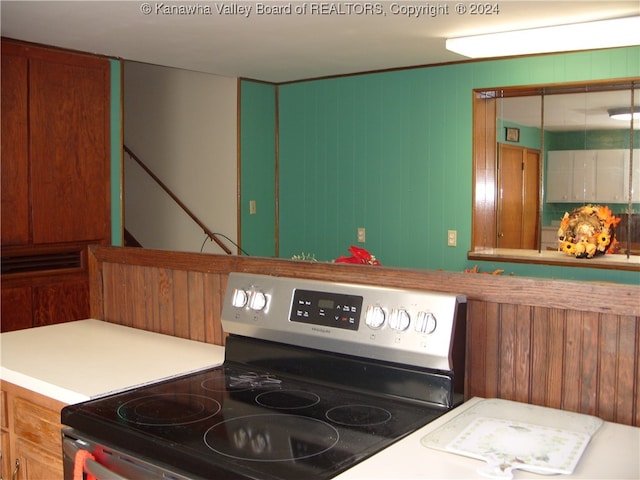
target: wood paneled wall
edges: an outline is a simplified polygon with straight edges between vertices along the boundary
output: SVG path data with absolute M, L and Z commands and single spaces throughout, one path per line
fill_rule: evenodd
M 635 286 L 392 268 L 300 262 L 274 259 L 158 251 L 142 249 L 97 246 L 90 249 L 91 317 L 148 330 L 223 345 L 225 336 L 220 321 L 220 311 L 228 274 L 233 271 L 377 285 L 466 294 L 468 299 L 465 396 L 498 397 L 596 415 L 606 420 L 640 426 L 640 340 L 640 287 Z
M 224 338 L 220 320 L 221 298 L 224 294 L 224 287 L 221 283 L 227 279 L 222 274 L 200 272 L 173 268 L 111 263 L 104 263 L 101 269 L 102 281 L 102 308 L 96 312 L 92 310 L 92 317 L 146 330 L 219 345 L 224 345 Z
M 468 331 L 466 392 L 472 396 L 497 397 L 595 415 L 607 420 L 632 425 L 640 425 L 638 342 L 640 334 L 640 321 L 637 315 L 622 315 L 471 300 L 468 306 Z

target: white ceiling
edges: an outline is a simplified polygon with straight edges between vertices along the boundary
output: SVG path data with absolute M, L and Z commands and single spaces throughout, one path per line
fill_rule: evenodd
M 456 14 L 454 2 L 380 1 L 382 14 L 368 15 L 355 13 L 373 2 L 327 2 L 323 4 L 339 13 L 354 9 L 352 14 L 297 14 L 294 9 L 317 2 L 294 0 L 264 0 L 263 5 L 291 6 L 292 14 L 274 15 L 258 14 L 256 10 L 260 2 L 236 0 L 188 2 L 170 0 L 164 1 L 22 1 L 1 0 L 0 5 L 2 36 L 130 60 L 233 77 L 241 77 L 278 83 L 288 81 L 385 69 L 453 62 L 466 59 L 445 49 L 445 39 L 451 37 L 636 15 L 640 13 L 640 1 L 582 0 L 559 1 L 541 0 L 534 1 L 488 0 L 498 6 L 500 12 L 487 15 Z M 402 8 L 429 5 L 439 9 L 437 16 L 410 17 L 394 11 L 392 5 Z M 203 13 L 195 15 L 171 15 L 162 13 L 162 7 L 173 5 L 196 5 Z M 249 15 L 221 13 L 218 8 L 252 7 Z M 153 12 L 145 15 L 140 10 L 147 3 Z

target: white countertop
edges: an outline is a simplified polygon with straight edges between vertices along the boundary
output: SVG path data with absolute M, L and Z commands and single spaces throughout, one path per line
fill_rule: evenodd
M 218 365 L 224 361 L 224 347 L 141 330 L 92 319 L 83 320 L 4 333 L 0 334 L 0 377 L 4 380 L 68 404 L 76 403 L 114 392 Z
M 483 400 L 479 398 L 473 398 L 405 438 L 338 476 L 335 480 L 366 480 L 441 479 L 483 479 L 476 470 L 486 464 L 479 460 L 426 447 L 421 442 L 423 437 Z M 574 471 L 571 475 L 557 475 L 551 476 L 536 474 L 520 470 L 513 470 L 513 480 L 530 479 L 542 480 L 546 478 L 566 479 L 602 479 L 611 480 L 640 479 L 640 428 L 606 422 L 602 426 L 595 432 Z
M 75 403 L 129 388 L 218 365 L 224 361 L 224 347 L 192 341 L 90 319 L 0 334 L 0 373 L 2 379 L 66 403 Z M 424 446 L 421 441 L 425 436 L 479 404 L 483 399 L 473 398 L 398 442 L 338 476 L 336 480 L 470 479 L 481 478 L 477 471 L 485 462 Z M 640 478 L 640 428 L 605 422 L 593 436 L 572 475 L 562 477 L 574 479 L 600 479 L 615 480 Z M 515 469 L 513 480 L 528 479 L 542 480 L 545 476 Z

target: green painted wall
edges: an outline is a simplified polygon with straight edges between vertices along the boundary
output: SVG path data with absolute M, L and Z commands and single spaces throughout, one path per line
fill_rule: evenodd
M 517 124 L 512 122 L 504 121 L 498 118 L 497 127 L 497 142 L 508 144 L 539 150 L 540 148 L 540 129 L 535 127 L 530 127 Z M 520 137 L 518 142 L 510 142 L 506 140 L 506 127 L 514 127 L 520 129 Z
M 276 193 L 275 162 L 276 154 L 276 105 L 275 86 L 263 83 L 243 81 L 241 85 L 241 108 L 240 112 L 241 134 L 240 144 L 241 158 L 241 183 L 240 187 L 241 203 L 241 247 L 250 256 L 275 256 L 276 221 L 275 202 Z M 256 213 L 252 215 L 249 211 L 249 203 L 252 199 L 256 202 Z
M 280 87 L 280 255 L 285 258 L 302 251 L 314 253 L 319 260 L 330 260 L 347 253 L 347 248 L 356 242 L 356 228 L 366 227 L 367 242 L 363 245 L 386 265 L 426 268 L 460 269 L 464 266 L 458 253 L 471 235 L 471 164 L 460 169 L 463 157 L 470 163 L 471 155 L 466 153 L 464 135 L 471 132 L 471 85 L 467 76 L 456 73 L 460 66 L 448 68 L 420 69 L 292 84 Z M 461 245 L 456 248 L 446 247 L 446 231 L 450 229 L 457 230 Z M 444 96 L 439 93 L 454 85 L 465 95 Z M 450 143 L 442 141 L 445 136 L 453 139 Z
M 366 227 L 367 241 L 363 246 L 376 255 L 383 265 L 460 271 L 473 265 L 466 257 L 471 244 L 472 170 L 472 89 L 640 76 L 640 46 L 622 49 L 456 64 L 286 84 L 279 87 L 279 180 L 280 256 L 286 258 L 299 253 L 312 253 L 320 260 L 331 260 L 345 253 L 350 244 L 356 244 L 356 228 Z M 640 283 L 639 273 L 585 268 L 566 268 L 520 264 L 477 262 L 483 270 L 503 269 L 515 275 Z M 446 247 L 447 230 L 458 230 L 458 247 Z M 243 153 L 243 178 L 248 167 Z M 242 104 L 246 100 L 243 81 Z
M 558 132 L 547 132 L 545 139 L 548 150 L 586 150 L 630 148 L 631 138 L 629 129 L 623 129 L 619 130 L 598 130 Z M 634 131 L 634 148 L 640 147 L 640 131 Z

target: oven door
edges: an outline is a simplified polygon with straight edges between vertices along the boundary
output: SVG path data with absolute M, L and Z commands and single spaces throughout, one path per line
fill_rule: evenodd
M 63 460 L 64 470 L 64 480 L 73 480 L 80 478 L 86 479 L 92 477 L 96 480 L 153 480 L 158 479 L 189 480 L 189 478 L 178 473 L 150 463 L 118 450 L 101 444 L 97 441 L 86 436 L 69 427 L 63 427 L 62 432 Z

